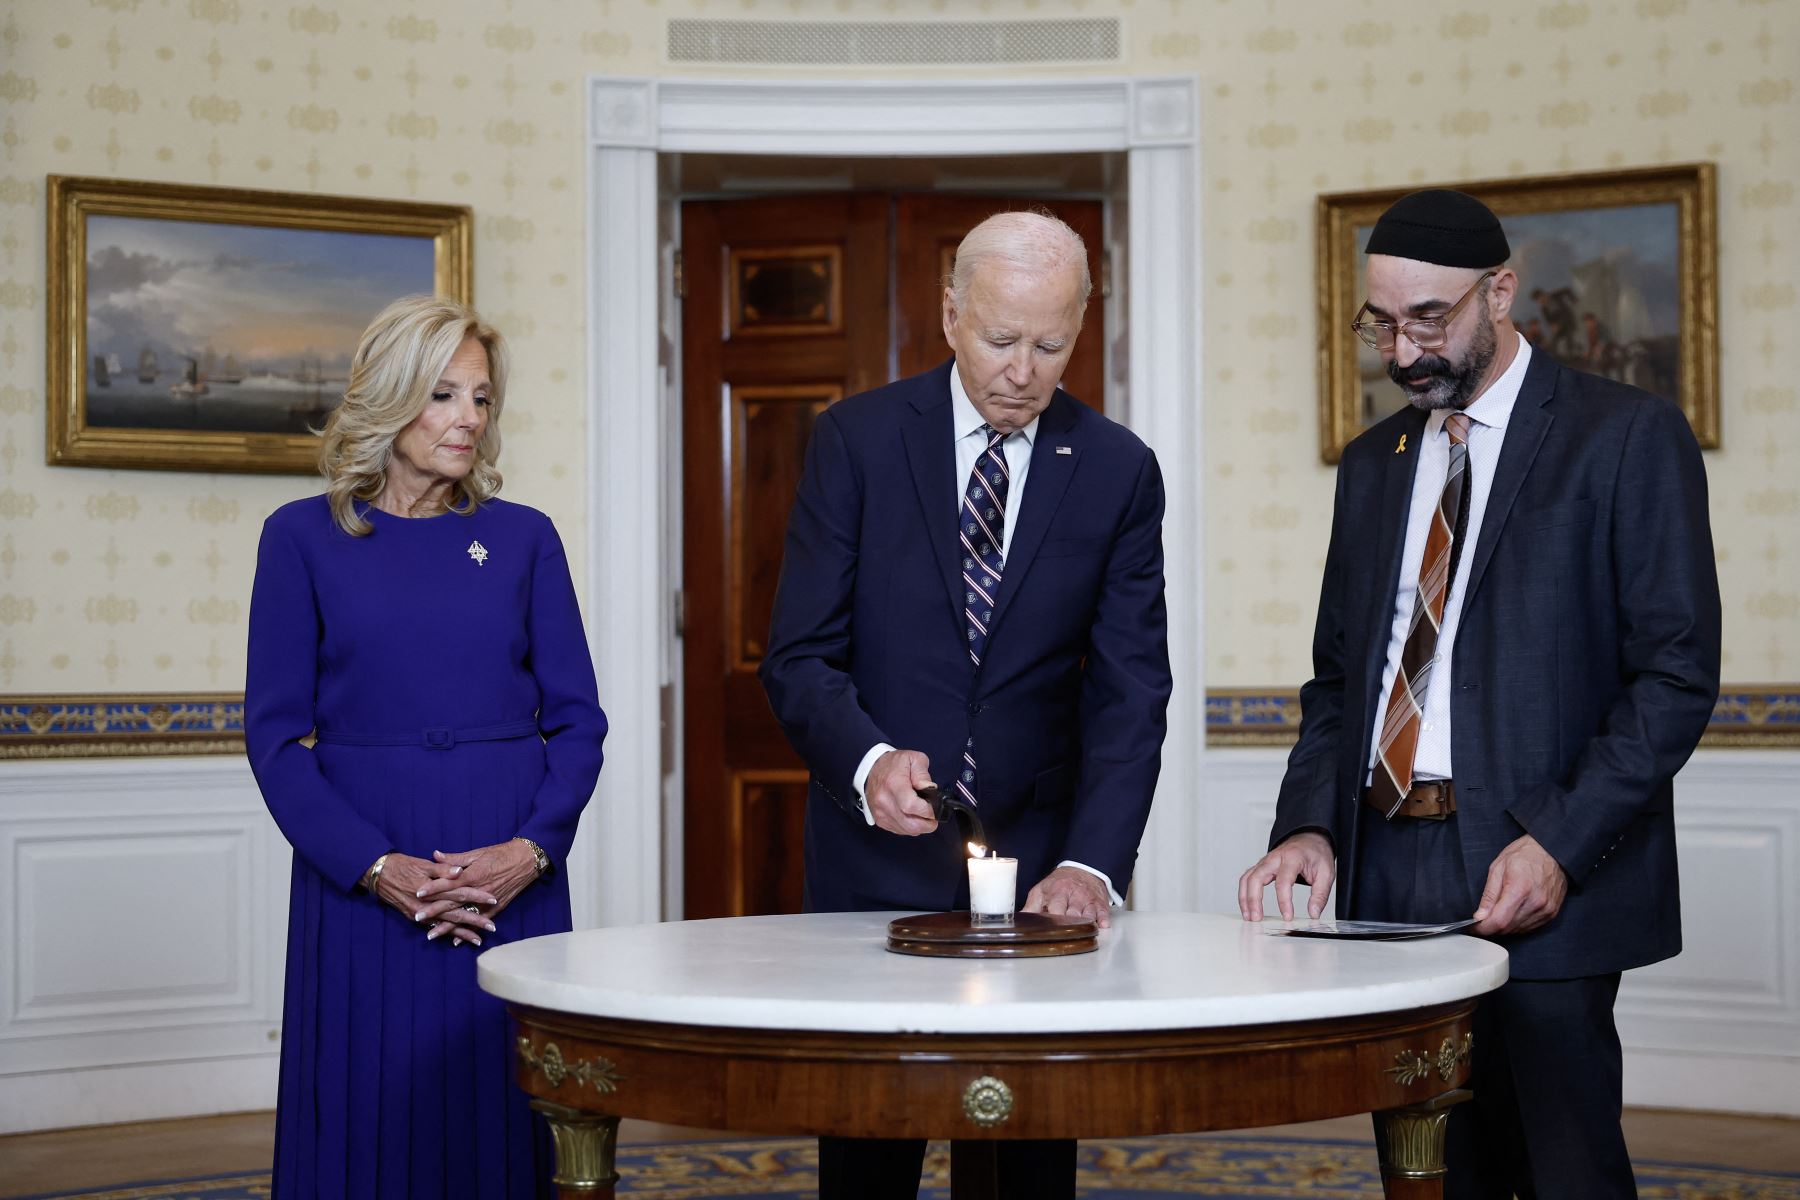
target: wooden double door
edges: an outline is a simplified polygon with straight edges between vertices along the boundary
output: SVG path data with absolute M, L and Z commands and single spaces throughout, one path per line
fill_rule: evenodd
M 692 202 L 682 205 L 684 497 L 684 916 L 691 918 L 800 911 L 807 770 L 783 737 L 756 676 L 768 635 L 788 518 L 814 420 L 827 406 L 850 395 L 929 369 L 949 356 L 941 324 L 941 296 L 956 247 L 969 229 L 993 212 L 1041 205 L 1064 219 L 1085 238 L 1096 289 L 1063 386 L 1098 407 L 1102 402 L 1105 335 L 1100 301 L 1102 214 L 1100 202 L 1007 197 L 853 193 Z

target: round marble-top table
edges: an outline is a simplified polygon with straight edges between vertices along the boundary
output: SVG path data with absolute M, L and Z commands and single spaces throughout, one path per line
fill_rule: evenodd
M 885 948 L 888 912 L 723 919 L 604 929 L 530 939 L 481 954 L 479 984 L 508 1003 L 518 1025 L 516 1078 L 551 1122 L 561 1197 L 611 1197 L 616 1123 L 621 1116 L 754 1133 L 951 1138 L 953 1194 L 991 1196 L 996 1139 L 1109 1137 L 1252 1127 L 1375 1112 L 1388 1197 L 1441 1196 L 1443 1129 L 1449 1106 L 1466 1096 L 1474 1001 L 1508 977 L 1502 948 L 1459 934 L 1404 942 L 1350 942 L 1271 936 L 1267 928 L 1222 915 L 1119 913 L 1094 954 L 1042 959 L 934 959 L 890 954 Z

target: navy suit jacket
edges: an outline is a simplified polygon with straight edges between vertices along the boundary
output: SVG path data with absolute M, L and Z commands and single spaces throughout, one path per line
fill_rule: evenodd
M 979 809 L 992 846 L 1019 861 L 1019 896 L 1067 857 L 1106 872 L 1122 895 L 1128 886 L 1158 774 L 1170 690 L 1161 536 L 1164 495 L 1156 457 L 1135 435 L 1058 390 L 1040 418 L 1022 496 L 982 665 L 971 664 L 964 626 L 950 373 L 947 362 L 931 371 L 840 402 L 817 418 L 790 522 L 762 679 L 776 716 L 811 772 L 805 837 L 806 903 L 809 910 L 948 909 L 967 902 L 965 858 L 952 821 L 927 836 L 903 838 L 867 824 L 855 804 L 851 779 L 861 759 L 878 741 L 927 754 L 935 778 L 948 787 L 971 735 L 979 758 Z
M 1450 680 L 1453 776 L 1469 912 L 1475 909 L 1492 860 L 1527 831 L 1561 864 L 1571 883 L 1564 909 L 1548 925 L 1505 940 L 1515 978 L 1556 979 L 1607 973 L 1673 956 L 1681 945 L 1671 781 L 1706 729 L 1718 692 L 1721 615 L 1702 461 L 1695 437 L 1677 407 L 1640 390 L 1561 366 L 1542 351 L 1534 351 L 1508 426 L 1465 588 Z M 1356 438 L 1343 454 L 1314 646 L 1314 677 L 1302 690 L 1302 728 L 1282 785 L 1271 845 L 1308 826 L 1333 837 L 1340 865 L 1339 913 L 1379 920 L 1358 908 L 1356 841 L 1361 823 L 1382 818 L 1359 801 L 1370 759 L 1417 453 L 1395 453 L 1402 434 L 1417 447 L 1427 415 L 1409 407 Z

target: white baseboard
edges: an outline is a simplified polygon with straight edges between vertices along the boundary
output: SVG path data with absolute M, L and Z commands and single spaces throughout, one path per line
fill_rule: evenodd
M 192 1062 L 167 1062 L 0 1077 L 0 1134 L 272 1109 L 277 1097 L 278 1052 L 250 1057 Z
M 1627 1106 L 1769 1115 L 1789 1117 L 1800 1116 L 1800 1067 L 1791 1056 L 1718 1055 L 1643 1050 L 1626 1047 L 1624 1059 L 1624 1093 Z

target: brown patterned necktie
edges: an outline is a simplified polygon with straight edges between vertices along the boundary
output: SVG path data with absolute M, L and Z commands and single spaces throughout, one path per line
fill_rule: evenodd
M 1461 412 L 1448 416 L 1445 426 L 1450 438 L 1449 459 L 1445 483 L 1426 540 L 1412 615 L 1399 670 L 1391 686 L 1370 787 L 1378 806 L 1390 820 L 1410 790 L 1424 702 L 1436 660 L 1438 636 L 1465 533 L 1471 482 L 1466 445 L 1472 419 Z

